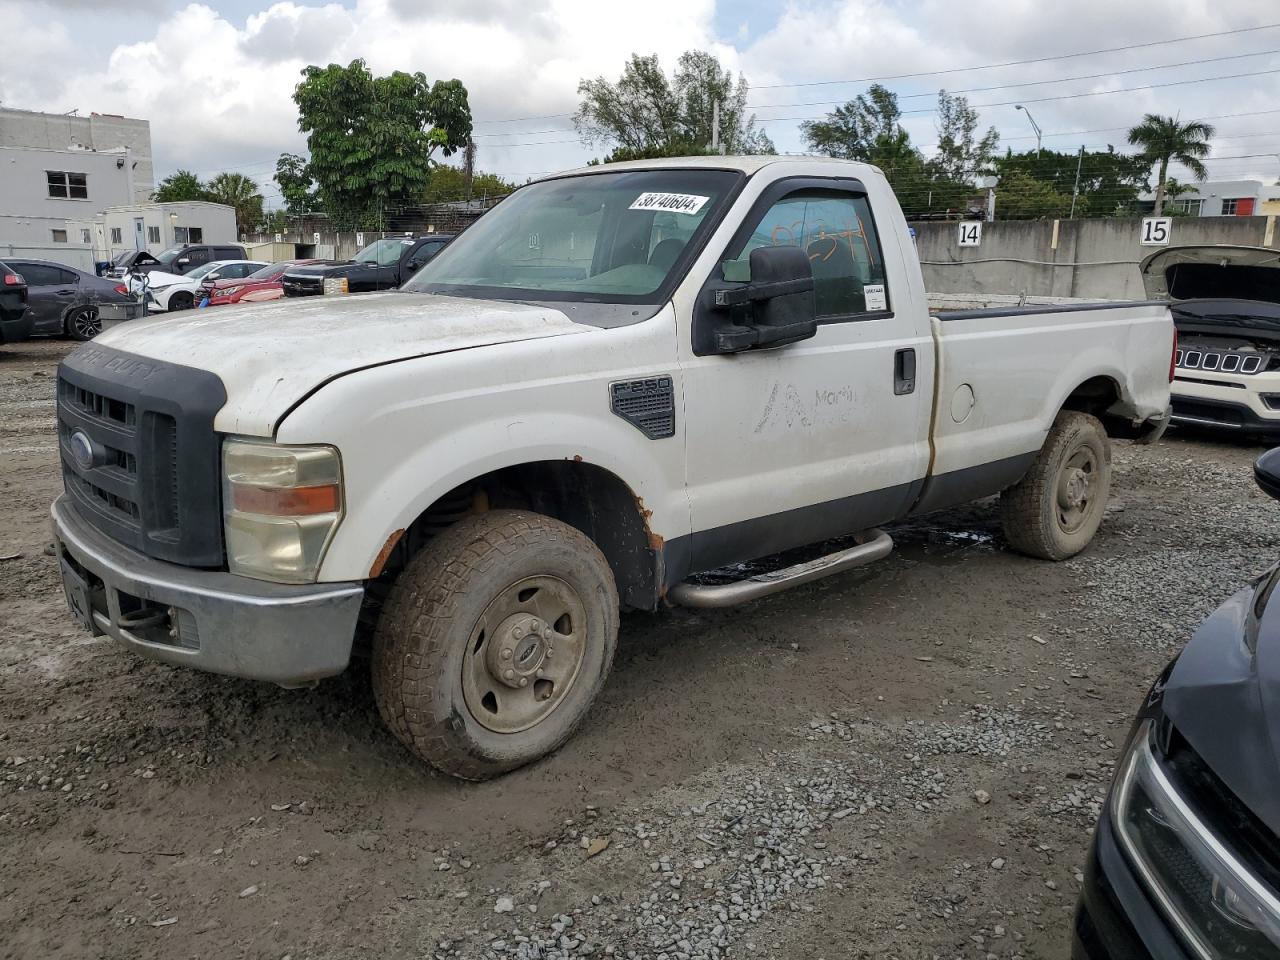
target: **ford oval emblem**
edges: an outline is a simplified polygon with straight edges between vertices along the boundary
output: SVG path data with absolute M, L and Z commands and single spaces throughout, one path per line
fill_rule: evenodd
M 76 430 L 69 439 L 69 446 L 72 457 L 78 466 L 84 470 L 91 469 L 95 464 L 95 447 L 91 439 L 81 430 Z

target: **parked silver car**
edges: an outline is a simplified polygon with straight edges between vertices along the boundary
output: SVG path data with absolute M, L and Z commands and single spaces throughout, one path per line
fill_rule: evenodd
M 91 273 L 50 261 L 10 258 L 4 262 L 26 279 L 28 287 L 28 310 L 32 335 L 64 335 L 81 340 L 90 340 L 101 331 L 101 307 L 108 304 L 113 305 L 112 315 L 130 317 L 140 311 L 140 306 L 125 284 L 118 279 L 98 277 Z

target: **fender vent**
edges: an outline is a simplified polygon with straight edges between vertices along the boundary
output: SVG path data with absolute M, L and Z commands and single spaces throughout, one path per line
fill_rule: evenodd
M 670 375 L 651 378 L 610 383 L 611 411 L 634 425 L 649 439 L 659 439 L 673 437 L 675 430 L 675 415 L 673 385 Z

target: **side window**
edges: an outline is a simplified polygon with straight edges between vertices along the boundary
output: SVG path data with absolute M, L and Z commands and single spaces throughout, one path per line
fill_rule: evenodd
M 74 285 L 79 283 L 79 275 L 71 271 L 64 269 L 58 269 L 59 281 L 60 284 L 70 284 Z
M 803 191 L 783 198 L 772 206 L 760 220 L 738 256 L 745 261 L 753 249 L 777 245 L 798 246 L 805 250 L 812 267 L 815 284 L 815 299 L 818 318 L 830 318 L 879 312 L 890 308 L 884 263 L 866 197 L 830 191 Z
M 197 247 L 185 252 L 182 256 L 190 261 L 188 268 L 209 262 L 211 258 L 210 251 L 206 248 Z
M 28 263 L 15 265 L 18 272 L 24 276 L 29 286 L 33 287 L 57 285 L 60 281 L 59 277 L 60 271 L 53 267 L 41 264 Z

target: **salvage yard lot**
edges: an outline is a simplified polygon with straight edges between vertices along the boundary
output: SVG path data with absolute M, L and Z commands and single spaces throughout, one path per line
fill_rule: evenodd
M 1176 434 L 1153 448 L 1116 444 L 1112 508 L 1095 544 L 1077 559 L 1055 566 L 1004 551 L 993 501 L 891 529 L 900 547 L 885 562 L 733 610 L 625 616 L 613 677 L 580 733 L 553 757 L 487 784 L 464 784 L 432 773 L 404 750 L 379 722 L 364 663 L 311 691 L 292 691 L 151 664 L 77 631 L 66 614 L 47 534 L 47 506 L 60 488 L 54 435 L 54 371 L 67 343 L 34 341 L 0 350 L 0 873 L 0 957 L 383 957 L 1065 957 L 1089 831 L 1134 709 L 1152 678 L 1202 616 L 1273 561 L 1280 513 L 1252 484 L 1250 465 L 1260 448 Z

